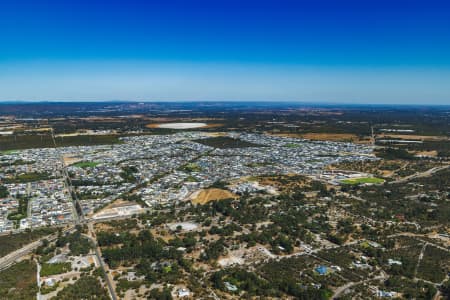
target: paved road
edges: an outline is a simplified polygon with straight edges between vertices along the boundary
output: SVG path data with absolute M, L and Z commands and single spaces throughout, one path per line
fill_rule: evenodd
M 28 201 L 27 206 L 27 215 L 26 215 L 28 219 L 31 218 L 32 204 L 33 200 L 30 196 L 31 194 L 31 183 L 27 183 L 26 192 L 27 196 L 30 197 Z
M 40 246 L 44 240 L 52 241 L 56 239 L 58 236 L 57 234 L 52 234 L 54 235 L 49 235 L 41 238 L 33 242 L 26 245 L 21 248 L 14 251 L 5 256 L 0 258 L 0 271 L 6 269 L 16 262 L 18 260 L 28 255 Z M 72 232 L 75 228 L 71 227 L 67 229 L 62 231 L 63 234 L 70 232 Z
M 105 263 L 103 261 L 100 247 L 98 245 L 93 229 L 92 223 L 88 223 L 89 234 L 85 237 L 89 238 L 94 245 L 94 248 L 97 259 L 104 274 L 104 277 L 108 287 L 109 293 L 111 297 L 113 300 L 117 300 L 118 298 L 116 294 L 111 276 L 109 273 Z
M 377 280 L 383 280 L 387 278 L 389 276 L 383 272 L 382 271 L 381 275 L 370 279 L 366 279 L 361 281 L 355 282 L 350 282 L 338 288 L 334 293 L 331 299 L 337 299 L 343 293 L 348 289 L 354 286 L 358 285 L 372 281 Z
M 41 266 L 36 258 L 34 260 L 37 266 L 37 272 L 36 277 L 38 289 L 37 296 L 37 300 L 41 300 L 41 282 L 40 278 Z
M 77 209 L 77 205 L 81 208 L 78 201 L 76 194 L 73 190 L 70 177 L 63 157 L 60 153 L 58 149 L 54 135 L 54 131 L 52 127 L 51 132 L 51 134 L 53 142 L 55 148 L 58 152 L 58 156 L 62 164 L 62 171 L 66 188 L 67 188 L 69 196 L 73 204 L 73 216 L 75 220 L 76 223 L 79 224 L 81 220 L 82 222 L 84 218 L 83 212 L 79 216 Z
M 8 268 L 18 260 L 25 256 L 30 254 L 33 251 L 39 247 L 44 239 L 51 240 L 55 239 L 57 235 L 50 235 L 52 236 L 47 236 L 40 239 L 29 244 L 28 244 L 21 248 L 1 258 L 0 259 L 0 271 L 1 271 Z

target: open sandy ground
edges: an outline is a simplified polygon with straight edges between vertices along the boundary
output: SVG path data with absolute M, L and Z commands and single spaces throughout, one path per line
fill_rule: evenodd
M 192 202 L 192 203 L 197 204 L 204 204 L 209 202 L 212 201 L 220 200 L 232 198 L 237 198 L 237 195 L 234 194 L 229 191 L 221 189 L 213 188 L 209 188 L 211 189 L 204 189 L 199 191 L 195 193 L 191 196 Z
M 377 134 L 377 138 L 391 138 L 398 139 L 413 140 L 432 141 L 441 141 L 450 140 L 450 138 L 446 136 L 437 136 L 417 135 L 397 134 Z
M 368 143 L 370 142 L 369 138 L 365 139 L 361 139 L 361 138 L 354 134 L 342 133 L 303 133 L 305 134 L 299 133 L 276 133 L 271 135 L 285 137 L 296 138 L 300 138 L 312 140 L 331 141 L 351 141 L 357 143 Z
M 149 128 L 153 128 L 174 129 L 181 129 L 179 130 L 187 129 L 208 128 L 212 128 L 219 127 L 223 126 L 223 124 L 215 123 L 209 123 L 211 124 L 196 122 L 178 122 L 176 123 L 155 123 L 147 124 L 146 127 Z

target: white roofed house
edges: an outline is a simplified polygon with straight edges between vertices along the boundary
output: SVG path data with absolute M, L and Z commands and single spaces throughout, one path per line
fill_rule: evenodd
M 181 288 L 177 290 L 177 296 L 180 298 L 189 297 L 191 296 L 191 292 L 187 289 L 185 288 Z

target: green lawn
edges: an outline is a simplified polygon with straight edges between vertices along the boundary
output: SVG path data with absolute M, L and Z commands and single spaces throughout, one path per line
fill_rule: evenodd
M 52 264 L 44 263 L 43 265 L 42 263 L 41 276 L 47 276 L 64 273 L 71 271 L 71 263 L 56 263 Z
M 181 170 L 188 172 L 200 172 L 202 170 L 200 166 L 197 164 L 193 163 L 189 163 L 184 166 L 180 168 L 182 169 Z
M 187 182 L 198 182 L 198 181 L 195 177 L 191 176 L 189 176 L 184 180 Z
M 94 167 L 98 165 L 100 163 L 96 162 L 92 162 L 82 161 L 83 162 L 74 163 L 72 166 L 83 168 Z
M 0 154 L 7 155 L 11 154 L 15 154 L 18 152 L 15 150 L 7 150 L 3 151 L 0 151 Z
M 384 179 L 373 177 L 363 177 L 361 178 L 357 178 L 341 180 L 341 183 L 346 184 L 359 185 L 357 184 L 370 183 L 377 184 L 385 182 L 384 181 Z
M 285 144 L 285 147 L 292 148 L 296 148 L 301 146 L 299 144 L 291 143 L 287 143 L 289 144 Z

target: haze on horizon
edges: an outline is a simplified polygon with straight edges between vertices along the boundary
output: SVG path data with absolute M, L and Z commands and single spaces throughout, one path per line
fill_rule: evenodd
M 163 101 L 198 100 L 336 102 L 378 104 L 450 104 L 450 4 L 440 1 L 252 1 L 137 1 L 62 1 L 50 0 L 42 1 L 19 0 L 0 3 L 0 100 L 48 100 L 83 101 L 110 100 Z

